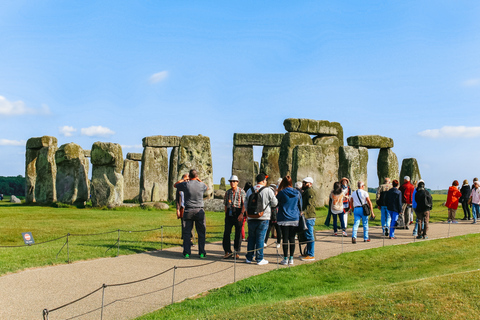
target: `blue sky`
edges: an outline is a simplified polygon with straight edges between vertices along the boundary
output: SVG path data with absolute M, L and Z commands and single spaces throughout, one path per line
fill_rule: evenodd
M 233 132 L 284 133 L 284 118 L 306 118 L 341 122 L 345 135 L 377 134 L 393 138 L 400 165 L 403 158 L 416 157 L 428 188 L 447 188 L 454 179 L 461 180 L 480 175 L 478 160 L 480 152 L 476 146 L 480 133 L 478 104 L 480 95 L 480 1 L 203 1 L 191 2 L 169 1 L 17 1 L 1 3 L 0 11 L 0 176 L 24 174 L 24 142 L 32 136 L 55 135 L 61 144 L 75 141 L 87 150 L 96 140 L 121 143 L 124 152 L 142 152 L 141 141 L 144 136 L 202 134 L 211 138 L 215 183 L 231 174 Z M 377 186 L 376 167 L 378 151 L 370 150 L 368 186 Z M 256 148 L 256 161 L 260 158 L 261 148 Z

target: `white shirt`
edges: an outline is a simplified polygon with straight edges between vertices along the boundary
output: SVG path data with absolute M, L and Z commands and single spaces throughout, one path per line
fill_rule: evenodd
M 359 207 L 367 203 L 366 198 L 369 198 L 369 194 L 365 190 L 359 189 L 353 192 L 352 191 L 351 199 L 353 199 L 353 206 L 355 207 Z M 361 203 L 359 200 L 360 197 Z

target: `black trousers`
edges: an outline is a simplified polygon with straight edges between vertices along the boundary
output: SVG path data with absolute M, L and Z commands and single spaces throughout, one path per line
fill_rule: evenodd
M 281 226 L 282 236 L 283 241 L 282 245 L 284 256 L 285 257 L 290 257 L 294 255 L 295 249 L 295 242 L 296 228 L 298 227 L 292 226 Z M 288 255 L 288 249 L 290 249 L 290 255 Z
M 203 208 L 185 208 L 183 221 L 182 225 L 183 241 L 183 254 L 191 254 L 191 238 L 192 229 L 194 225 L 197 231 L 198 239 L 199 254 L 205 254 L 206 223 L 205 216 L 205 212 Z
M 471 215 L 470 210 L 468 203 L 468 199 L 464 200 L 463 199 L 462 206 L 464 213 L 464 218 L 469 219 L 470 219 Z
M 225 218 L 225 223 L 223 239 L 223 248 L 225 253 L 232 253 L 231 246 L 231 239 L 230 241 L 231 235 L 232 227 L 235 227 L 234 246 L 234 250 L 239 253 L 241 249 L 241 232 L 243 223 L 243 219 L 240 221 L 238 221 L 238 217 L 243 214 L 241 213 L 242 209 L 240 208 L 234 208 L 231 217 L 227 211 Z

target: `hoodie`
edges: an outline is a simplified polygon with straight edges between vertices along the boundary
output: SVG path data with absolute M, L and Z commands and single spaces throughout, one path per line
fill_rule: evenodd
M 277 196 L 278 201 L 278 205 L 277 222 L 279 225 L 290 226 L 298 226 L 299 218 L 302 206 L 302 198 L 300 192 L 292 187 L 288 187 L 280 191 Z

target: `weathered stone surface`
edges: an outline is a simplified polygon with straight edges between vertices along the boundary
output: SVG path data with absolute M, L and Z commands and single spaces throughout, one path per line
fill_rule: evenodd
M 136 161 L 141 161 L 142 159 L 142 153 L 127 153 L 126 158 L 126 159 Z
M 140 191 L 140 198 L 142 202 L 159 201 L 165 201 L 168 197 L 168 159 L 167 148 L 145 147 L 143 152 L 141 164 Z M 157 184 L 157 195 L 153 193 L 155 184 Z M 155 195 L 155 201 L 153 199 Z
M 316 145 L 332 147 L 339 147 L 342 145 L 339 140 L 336 136 L 316 136 L 318 137 L 313 138 L 313 144 Z
M 217 199 L 224 199 L 225 197 L 226 191 L 224 190 L 219 189 L 214 191 L 214 198 Z
M 337 136 L 337 137 L 343 146 L 343 129 L 340 123 L 336 122 L 331 122 L 324 120 L 301 119 L 295 118 L 284 119 L 284 126 L 287 132 L 297 132 L 309 134 L 314 135 L 318 135 Z
M 341 146 L 339 149 L 339 169 L 338 178 L 347 177 L 350 181 L 350 185 L 353 190 L 357 190 L 357 181 L 363 181 L 367 189 L 367 173 L 368 153 L 368 149 L 363 147 L 358 148 L 349 146 Z
M 213 199 L 213 172 L 211 150 L 210 139 L 208 137 L 200 135 L 196 136 L 191 136 L 187 135 L 181 137 L 179 149 L 179 156 L 177 180 L 180 180 L 182 173 L 187 172 L 192 169 L 196 169 L 200 178 L 209 188 L 204 195 L 208 199 Z
M 262 151 L 262 155 L 260 167 L 260 171 L 268 175 L 267 182 L 268 185 L 276 183 L 280 176 L 279 161 L 280 151 L 280 147 L 273 147 L 265 146 Z
M 41 137 L 37 137 L 28 139 L 26 144 L 26 148 L 29 149 L 39 149 L 44 147 L 48 147 L 52 146 L 57 147 L 58 141 L 57 143 L 57 138 L 52 136 L 43 136 Z
M 123 154 L 122 149 L 120 145 L 116 143 L 102 142 L 96 142 L 92 145 L 91 154 L 91 161 L 93 165 L 102 166 L 109 166 L 115 168 L 115 172 L 121 174 L 123 167 Z
M 176 199 L 176 188 L 174 188 L 174 184 L 179 180 L 177 180 L 178 170 L 178 147 L 173 147 L 170 154 L 169 164 L 168 183 L 168 198 L 171 202 L 172 201 Z
M 334 181 L 338 181 L 339 152 L 338 151 L 338 141 L 333 141 L 333 145 L 315 145 L 297 146 L 293 152 L 293 166 L 292 177 L 293 181 L 301 181 L 308 176 L 312 177 L 314 181 L 312 187 L 315 191 L 316 197 L 316 205 L 321 206 L 328 205 L 329 197 L 330 193 L 333 188 Z
M 243 187 L 247 181 L 253 183 L 255 178 L 255 172 L 253 152 L 253 146 L 234 146 L 233 149 L 232 174 L 233 175 L 237 175 L 239 180 L 239 186 Z
M 151 196 L 153 202 L 159 202 L 161 198 L 161 194 L 162 188 L 159 184 L 158 182 L 155 182 L 153 186 L 152 194 L 152 198 Z
M 312 139 L 308 134 L 304 133 L 292 132 L 288 132 L 283 138 L 279 156 L 279 162 L 280 176 L 284 177 L 287 175 L 291 175 L 292 171 L 292 164 L 293 160 L 292 156 L 293 150 L 296 146 L 305 145 L 312 145 Z
M 57 170 L 55 160 L 55 153 L 57 150 L 56 137 L 45 136 L 40 138 L 32 138 L 27 141 L 26 158 L 26 202 L 31 203 L 35 202 L 43 204 L 48 204 L 57 201 L 56 192 L 56 178 Z
M 61 146 L 56 152 L 55 159 L 57 167 L 56 184 L 57 201 L 69 204 L 82 203 L 88 200 L 89 196 L 88 162 L 89 161 L 85 161 L 84 150 L 78 145 L 74 143 L 69 143 Z
M 204 210 L 207 211 L 220 212 L 224 212 L 225 210 L 224 204 L 222 199 L 207 199 L 209 200 L 204 200 Z
M 16 197 L 15 195 L 11 195 L 10 202 L 13 203 L 21 203 L 21 200 Z
M 139 199 L 140 190 L 139 165 L 138 161 L 126 159 L 124 162 L 124 166 L 122 174 L 124 178 L 124 200 L 135 200 Z
M 180 143 L 180 137 L 176 136 L 168 136 L 156 135 L 158 136 L 154 136 L 146 137 L 142 139 L 144 149 L 146 147 L 178 147 Z
M 163 202 L 144 202 L 143 204 L 142 202 L 140 206 L 144 208 L 153 208 L 161 210 L 167 210 L 169 209 L 169 205 Z
M 92 207 L 104 207 L 102 206 L 112 207 L 119 206 L 123 204 L 124 185 L 123 174 L 116 172 L 115 167 L 96 165 L 94 163 L 92 171 L 91 192 Z
M 284 134 L 271 134 L 249 133 L 235 133 L 233 142 L 234 146 L 267 146 L 280 147 L 281 145 Z
M 411 182 L 418 181 L 421 179 L 421 176 L 418 164 L 416 159 L 414 158 L 405 158 L 407 159 L 403 159 L 400 174 L 400 181 L 399 179 L 400 184 L 403 184 L 403 181 L 405 176 L 409 176 L 411 178 Z
M 347 145 L 355 147 L 363 147 L 371 149 L 374 148 L 393 148 L 394 144 L 393 139 L 377 135 L 360 135 L 356 136 L 352 136 L 347 138 Z
M 84 154 L 84 157 L 90 158 L 91 156 L 91 150 L 83 150 Z
M 254 177 L 255 177 L 260 173 L 259 169 L 259 165 L 258 161 L 254 161 Z
M 396 154 L 389 148 L 382 148 L 379 153 L 377 163 L 377 173 L 379 181 L 379 185 L 384 184 L 384 179 L 388 177 L 392 181 L 399 178 L 399 169 L 398 160 Z
M 220 181 L 219 189 L 225 191 L 226 191 L 226 184 L 225 179 L 223 176 Z

